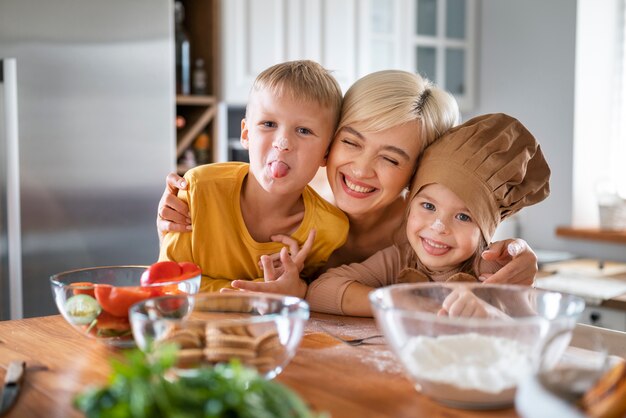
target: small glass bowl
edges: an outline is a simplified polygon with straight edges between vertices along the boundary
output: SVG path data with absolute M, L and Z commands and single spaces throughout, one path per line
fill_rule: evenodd
M 309 316 L 308 304 L 299 298 L 272 294 L 235 292 L 229 293 L 205 293 L 189 296 L 167 296 L 148 300 L 135 304 L 130 310 L 130 319 L 137 346 L 147 353 L 164 344 L 173 343 L 179 347 L 176 370 L 180 374 L 193 374 L 196 368 L 237 359 L 243 364 L 254 368 L 268 380 L 278 375 L 294 356 L 303 334 L 305 324 Z
M 553 368 L 568 345 L 578 316 L 584 308 L 584 301 L 579 297 L 522 286 L 454 283 L 419 283 L 395 285 L 375 290 L 369 296 L 376 319 L 387 341 L 420 392 L 447 406 L 469 409 L 497 409 L 511 406 L 514 400 L 517 383 L 528 374 Z M 460 304 L 452 307 L 457 300 Z
M 128 315 L 128 311 L 131 305 L 149 298 L 175 294 L 196 294 L 200 288 L 201 274 L 184 280 L 157 283 L 146 286 L 140 286 L 140 279 L 147 266 L 107 266 L 80 269 L 59 273 L 51 276 L 50 281 L 53 294 L 58 310 L 70 325 L 81 334 L 100 341 L 112 346 L 124 348 L 135 346 Z

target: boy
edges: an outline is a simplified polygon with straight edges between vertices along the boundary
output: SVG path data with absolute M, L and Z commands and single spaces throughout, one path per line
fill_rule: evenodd
M 205 165 L 189 171 L 184 177 L 190 186 L 179 195 L 189 206 L 193 223 L 192 233 L 167 233 L 162 243 L 159 260 L 191 261 L 202 267 L 202 292 L 229 288 L 232 280 L 265 280 L 273 280 L 274 272 L 266 260 L 261 266 L 259 262 L 262 255 L 278 253 L 283 246 L 275 235 L 290 235 L 302 245 L 306 260 L 298 260 L 296 253 L 291 255 L 302 269 L 301 278 L 313 278 L 316 271 L 324 265 L 331 253 L 346 241 L 349 221 L 342 212 L 324 200 L 307 185 L 323 164 L 340 115 L 342 96 L 338 82 L 323 68 L 313 61 L 293 61 L 275 65 L 262 72 L 255 81 L 250 92 L 245 118 L 241 124 L 241 143 L 249 152 L 250 164 L 234 162 Z M 300 279 L 288 292 L 302 298 L 306 291 L 306 283 Z M 315 238 L 306 236 L 314 230 Z

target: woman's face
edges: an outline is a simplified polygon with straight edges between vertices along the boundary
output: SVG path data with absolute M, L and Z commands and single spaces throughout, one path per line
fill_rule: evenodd
M 358 216 L 383 210 L 393 202 L 407 185 L 414 170 L 421 146 L 419 122 L 414 121 L 377 132 L 365 132 L 358 123 L 344 128 L 335 136 L 327 161 L 327 174 L 337 207 L 349 215 Z

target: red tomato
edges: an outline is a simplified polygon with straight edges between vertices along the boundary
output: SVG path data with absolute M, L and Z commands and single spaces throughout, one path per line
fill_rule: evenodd
M 148 268 L 150 279 L 152 282 L 164 279 L 171 279 L 179 276 L 183 272 L 180 266 L 177 262 L 171 261 L 164 261 L 162 262 L 158 262 L 153 264 Z
M 142 275 L 140 281 L 142 286 L 148 286 L 155 283 L 164 282 L 183 280 L 193 277 L 201 273 L 200 269 L 196 264 L 189 262 L 184 262 L 178 263 L 171 261 L 165 261 L 152 264 Z
M 142 274 L 140 280 L 141 287 L 142 286 L 148 286 L 150 283 L 150 273 L 148 269 L 146 269 Z
M 95 296 L 104 311 L 105 311 L 112 315 L 119 317 L 127 317 L 130 306 L 151 296 L 150 290 L 137 287 L 116 287 L 109 285 L 95 285 Z
M 90 282 L 76 282 L 69 285 L 73 288 L 73 293 L 74 295 L 83 294 L 90 295 L 88 296 L 94 297 L 94 290 L 93 288 L 94 284 Z M 85 287 L 89 287 L 90 288 L 85 288 Z
M 192 277 L 197 275 L 200 274 L 201 270 L 195 263 L 189 262 L 181 262 L 179 264 L 181 268 L 183 276 L 184 275 L 190 274 L 189 275 L 188 277 Z
M 185 292 L 179 290 L 178 285 L 174 284 L 166 284 L 168 285 L 152 286 L 148 287 L 146 290 L 150 289 L 151 297 L 158 297 L 162 296 L 169 295 L 185 294 Z

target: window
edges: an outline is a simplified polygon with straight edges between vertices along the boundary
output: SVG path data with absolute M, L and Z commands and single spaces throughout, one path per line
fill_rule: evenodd
M 473 51 L 474 43 L 474 0 L 411 0 L 408 15 L 412 16 L 409 53 L 413 55 L 413 69 L 422 75 L 432 80 L 440 86 L 453 94 L 459 102 L 461 109 L 469 109 L 473 103 L 473 64 L 474 55 Z
M 618 28 L 619 40 L 617 48 L 618 61 L 616 67 L 617 78 L 616 83 L 619 87 L 615 113 L 614 118 L 618 123 L 616 129 L 615 134 L 611 136 L 609 145 L 610 165 L 610 169 L 609 176 L 611 181 L 615 183 L 617 193 L 621 198 L 626 199 L 626 0 L 619 1 Z
M 475 0 L 371 0 L 363 5 L 368 18 L 363 26 L 369 41 L 363 50 L 364 68 L 363 74 L 383 69 L 396 68 L 418 73 L 426 77 L 453 94 L 457 100 L 462 111 L 468 110 L 472 107 L 474 98 L 474 41 L 476 5 Z
M 626 0 L 610 0 L 599 2 L 592 0 L 578 0 L 576 46 L 575 122 L 574 131 L 573 194 L 573 226 L 580 227 L 599 226 L 599 213 L 598 206 L 607 194 L 613 192 L 626 200 L 626 29 L 625 24 Z

